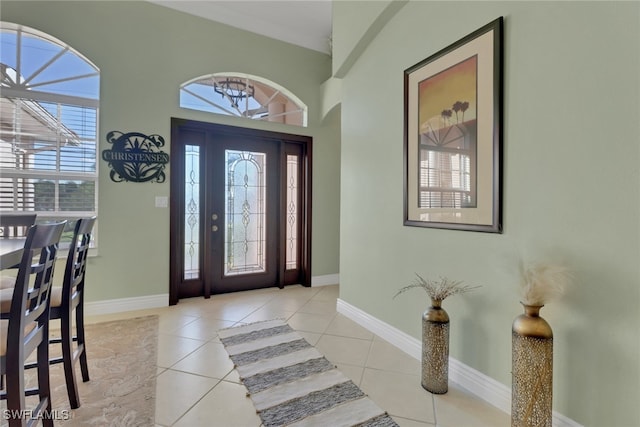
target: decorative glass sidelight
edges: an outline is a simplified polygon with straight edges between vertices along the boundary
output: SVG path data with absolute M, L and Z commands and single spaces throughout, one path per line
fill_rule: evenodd
M 287 175 L 286 179 L 287 184 L 286 195 L 286 240 L 285 261 L 287 270 L 293 270 L 298 268 L 298 237 L 297 233 L 298 225 L 298 191 L 299 185 L 298 181 L 299 159 L 298 155 L 287 155 Z
M 229 276 L 233 275 L 266 272 L 266 153 L 231 150 L 225 150 L 225 163 L 226 167 L 225 190 L 226 203 L 225 222 L 225 252 L 224 275 Z
M 200 276 L 200 223 L 199 219 L 200 211 L 200 153 L 199 146 L 191 145 L 185 145 L 185 174 L 184 181 L 185 185 L 184 238 L 184 267 L 183 276 L 184 280 L 193 279 L 198 279 Z

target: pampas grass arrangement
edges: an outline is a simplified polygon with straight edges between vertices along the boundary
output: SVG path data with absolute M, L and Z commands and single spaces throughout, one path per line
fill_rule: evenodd
M 441 306 L 443 300 L 450 296 L 469 292 L 478 287 L 466 285 L 460 281 L 452 280 L 446 277 L 441 277 L 437 280 L 425 279 L 416 273 L 416 279 L 410 284 L 399 289 L 393 298 L 411 289 L 418 288 L 424 290 L 431 299 L 431 304 L 422 315 L 422 367 L 421 384 L 424 389 L 435 394 L 443 394 L 448 392 L 449 340 L 450 321 L 448 313 Z
M 572 277 L 568 269 L 564 266 L 552 263 L 542 262 L 528 264 L 520 263 L 521 285 L 520 289 L 523 303 L 532 306 L 542 306 L 554 299 L 562 295 L 565 291 L 566 287 L 570 284 Z
M 439 280 L 425 279 L 416 273 L 416 278 L 413 283 L 400 289 L 394 296 L 393 298 L 413 288 L 422 288 L 432 300 L 441 301 L 452 295 L 463 294 L 479 287 L 479 286 L 464 285 L 462 281 L 457 281 L 441 276 Z
M 539 314 L 541 307 L 563 294 L 572 279 L 568 269 L 561 265 L 548 262 L 540 262 L 529 264 L 520 262 L 521 284 L 520 282 L 521 302 L 524 306 L 524 313 L 515 318 L 512 327 L 512 397 L 511 426 L 552 426 L 553 362 L 553 332 L 551 327 Z

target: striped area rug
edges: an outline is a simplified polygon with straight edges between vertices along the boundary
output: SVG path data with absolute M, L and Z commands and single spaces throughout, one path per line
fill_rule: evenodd
M 230 355 L 265 427 L 285 426 L 300 427 L 315 426 L 330 427 L 385 427 L 398 426 L 388 414 L 380 408 L 318 351 L 282 320 L 278 319 L 218 330 L 221 341 Z

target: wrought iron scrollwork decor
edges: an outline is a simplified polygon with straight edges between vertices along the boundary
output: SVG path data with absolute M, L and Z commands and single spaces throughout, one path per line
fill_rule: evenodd
M 106 136 L 108 142 L 112 144 L 112 148 L 102 151 L 102 157 L 108 164 L 111 169 L 110 177 L 113 182 L 153 182 L 162 183 L 167 179 L 164 170 L 169 160 L 169 155 L 159 149 L 165 145 L 165 139 L 159 135 L 147 135 L 137 132 L 123 133 L 119 131 L 110 131 Z

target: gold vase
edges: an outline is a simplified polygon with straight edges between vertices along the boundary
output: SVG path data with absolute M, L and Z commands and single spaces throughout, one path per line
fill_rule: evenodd
M 512 328 L 512 398 L 511 421 L 512 427 L 552 427 L 552 421 L 553 333 L 549 324 L 538 315 L 542 306 L 533 306 L 522 303 L 524 307 L 524 313 L 520 315 L 514 320 Z
M 447 313 L 441 306 L 442 300 L 432 300 L 431 305 L 424 313 L 422 317 L 423 323 L 422 360 L 422 387 L 428 391 L 435 394 L 443 394 L 448 392 L 448 368 L 449 346 L 449 317 Z

